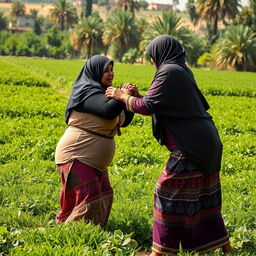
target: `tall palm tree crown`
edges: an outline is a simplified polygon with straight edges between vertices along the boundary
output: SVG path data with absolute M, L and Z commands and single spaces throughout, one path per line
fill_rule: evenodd
M 4 17 L 4 12 L 0 11 L 0 31 L 3 30 L 5 30 L 7 27 L 7 19 L 8 18 Z
M 102 44 L 102 36 L 103 22 L 101 18 L 98 16 L 95 15 L 81 19 L 81 22 L 74 27 L 71 34 L 71 42 L 74 48 L 75 49 L 79 51 L 83 50 L 83 49 L 87 48 L 87 58 L 91 57 L 91 53 L 92 49 L 97 48 L 99 48 Z
M 120 10 L 113 12 L 111 16 L 107 19 L 103 36 L 103 39 L 104 43 L 109 44 L 111 43 L 118 44 L 120 48 L 119 55 L 119 60 L 121 63 L 123 55 L 128 48 L 133 46 L 137 41 L 137 28 L 135 22 L 135 20 L 131 13 L 126 11 Z
M 84 9 L 84 16 L 87 17 L 91 16 L 92 12 L 92 0 L 85 0 L 85 2 L 84 6 L 85 4 Z
M 253 20 L 254 25 L 254 29 L 256 32 L 256 1 L 254 0 L 249 0 L 250 6 L 253 11 L 253 15 L 254 21 Z
M 38 13 L 39 11 L 35 9 L 30 9 L 30 12 L 31 16 L 35 18 L 36 19 L 38 15 Z
M 239 0 L 197 0 L 197 11 L 200 16 L 202 20 L 213 22 L 213 35 L 217 35 L 218 26 L 218 22 L 225 19 L 226 17 L 230 19 L 234 19 L 239 12 L 240 2 Z
M 138 0 L 118 0 L 117 4 L 119 7 L 123 7 L 125 11 L 130 11 L 134 17 L 135 14 L 135 10 L 138 11 L 139 11 L 140 7 L 140 4 L 136 1 Z
M 67 0 L 57 0 L 57 2 L 53 4 L 54 8 L 50 10 L 50 21 L 54 23 L 56 25 L 60 26 L 60 29 L 63 31 L 65 27 L 67 28 L 71 26 L 73 24 L 77 22 L 77 15 L 75 7 L 70 4 Z
M 11 15 L 16 21 L 20 15 L 21 16 L 25 15 L 25 11 L 26 11 L 24 3 L 23 3 L 20 1 L 17 1 L 13 2 L 13 3 L 11 7 Z
M 186 27 L 182 26 L 182 22 L 180 17 L 175 14 L 177 13 L 173 12 L 165 11 L 167 12 L 162 12 L 162 17 L 157 17 L 153 23 L 151 25 L 147 31 L 145 31 L 144 38 L 144 39 L 142 43 L 145 47 L 154 37 L 164 34 L 167 34 L 172 36 L 176 38 L 184 47 L 187 50 L 191 49 L 192 47 L 190 44 L 192 36 L 192 32 Z
M 198 25 L 197 24 L 199 20 L 199 16 L 197 12 L 196 11 L 196 7 L 195 0 L 188 0 L 186 4 L 186 9 L 188 14 L 191 21 L 194 25 Z
M 223 39 L 218 45 L 218 53 L 217 64 L 226 64 L 231 66 L 235 68 L 235 70 L 245 71 L 254 68 L 256 71 L 256 34 L 251 28 L 244 26 L 240 25 L 238 26 L 234 26 L 229 28 L 226 32 Z

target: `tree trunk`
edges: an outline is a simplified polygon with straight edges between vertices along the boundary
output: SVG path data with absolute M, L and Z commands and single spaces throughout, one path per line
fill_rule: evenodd
M 88 60 L 91 56 L 90 57 L 91 53 L 91 39 L 88 44 L 88 50 L 87 52 Z
M 254 12 L 253 18 L 254 30 L 256 30 L 256 4 L 255 0 L 253 0 L 255 1 L 251 0 L 251 7 L 253 10 L 253 14 Z
M 85 9 L 84 13 L 85 15 L 83 16 L 87 17 L 91 16 L 92 12 L 92 0 L 85 0 Z
M 121 45 L 120 49 L 119 58 L 119 62 L 121 63 L 122 62 L 123 52 L 123 47 Z
M 120 43 L 120 47 L 119 60 L 120 64 L 122 62 L 122 58 L 124 53 L 124 45 L 121 41 Z
M 130 11 L 131 12 L 133 17 L 135 17 L 135 10 L 133 6 L 131 6 Z
M 125 42 L 125 41 L 123 37 L 121 37 L 119 42 L 120 44 L 119 60 L 119 62 L 122 62 L 122 60 L 125 50 L 125 45 L 126 47 Z
M 64 19 L 61 19 L 61 23 L 60 26 L 62 32 L 64 29 Z
M 216 37 L 218 29 L 218 15 L 216 15 L 214 19 L 213 30 L 213 35 Z

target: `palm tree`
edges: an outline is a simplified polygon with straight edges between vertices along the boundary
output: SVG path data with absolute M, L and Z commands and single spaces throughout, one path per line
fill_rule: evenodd
M 187 28 L 183 26 L 182 25 L 181 18 L 177 16 L 175 12 L 171 12 L 165 11 L 167 12 L 162 12 L 162 17 L 157 17 L 153 23 L 151 25 L 144 35 L 144 39 L 142 43 L 142 45 L 147 45 L 151 40 L 157 36 L 164 34 L 167 34 L 172 36 L 179 40 L 185 49 L 188 50 L 192 49 L 192 45 L 190 45 L 190 44 L 192 37 L 192 32 Z
M 31 15 L 34 19 L 35 20 L 34 31 L 37 35 L 41 34 L 42 30 L 41 27 L 42 23 L 42 19 L 41 19 L 38 17 L 38 13 L 39 11 L 35 9 L 30 9 L 30 13 Z
M 30 13 L 32 17 L 36 19 L 38 16 L 38 12 L 40 12 L 36 9 L 30 9 Z
M 18 1 L 13 2 L 12 6 L 11 7 L 11 16 L 15 19 L 13 20 L 17 21 L 18 17 L 24 15 L 25 15 L 25 7 L 24 3 L 21 3 L 23 2 L 16 0 Z
M 138 36 L 138 42 L 140 43 L 143 39 L 144 33 L 149 27 L 149 22 L 144 18 L 140 18 L 136 19 L 135 23 L 137 28 Z
M 250 0 L 249 3 L 250 3 L 250 7 L 253 11 L 254 23 L 253 21 L 254 25 L 254 31 L 256 31 L 256 1 L 254 0 Z
M 140 19 L 136 19 L 136 24 L 138 33 L 138 37 L 139 47 L 138 45 L 139 52 L 141 59 L 141 63 L 143 63 L 144 56 L 145 50 L 145 46 L 147 46 L 142 43 L 143 40 L 144 32 L 148 28 L 149 24 L 145 18 L 138 18 Z
M 218 23 L 221 19 L 222 20 L 224 21 L 226 17 L 230 19 L 234 19 L 239 12 L 239 7 L 241 7 L 239 1 L 240 0 L 197 0 L 197 7 L 196 9 L 202 20 L 204 20 L 208 22 L 213 22 L 213 36 L 217 35 L 218 27 Z
M 188 0 L 186 4 L 186 9 L 190 19 L 193 24 L 196 25 L 198 22 L 200 17 L 199 16 L 197 12 L 196 14 L 196 9 L 195 0 Z
M 107 19 L 103 36 L 103 39 L 104 43 L 108 44 L 112 43 L 118 45 L 119 49 L 119 55 L 118 59 L 121 63 L 123 55 L 127 49 L 132 47 L 132 46 L 137 44 L 137 28 L 135 24 L 135 20 L 131 13 L 126 11 L 120 10 L 113 12 L 111 16 Z
M 122 8 L 123 7 L 125 11 L 129 11 L 131 12 L 134 17 L 135 15 L 135 10 L 138 11 L 139 11 L 140 7 L 141 7 L 139 3 L 135 0 L 118 0 L 117 5 Z
M 54 8 L 50 10 L 50 21 L 56 25 L 61 27 L 59 28 L 63 31 L 65 27 L 68 28 L 73 24 L 77 22 L 77 15 L 75 7 L 70 4 L 67 0 L 57 0 L 57 2 L 53 4 Z
M 250 6 L 253 10 L 255 17 L 256 15 L 256 4 L 255 0 L 249 0 Z
M 92 13 L 92 0 L 85 0 L 85 4 L 84 15 L 85 17 L 89 17 Z
M 256 70 L 256 34 L 251 28 L 244 26 L 240 25 L 238 26 L 234 26 L 229 28 L 225 33 L 224 37 L 218 45 L 217 48 L 218 55 L 217 60 L 218 65 L 229 65 L 236 70 L 244 71 L 253 69 Z
M 254 26 L 254 17 L 252 8 L 248 7 L 244 7 L 246 8 L 243 8 L 237 16 L 234 22 L 234 25 L 242 25 L 251 27 Z M 256 32 L 256 29 L 254 29 L 255 30 Z
M 8 18 L 4 17 L 4 14 L 1 10 L 0 12 L 0 31 L 3 30 L 5 30 L 7 27 L 7 19 Z
M 102 36 L 103 22 L 101 18 L 97 15 L 93 15 L 93 16 L 82 18 L 80 23 L 75 26 L 71 33 L 71 43 L 73 46 L 75 50 L 80 51 L 84 49 L 87 49 L 87 57 L 89 58 L 91 55 L 92 49 L 96 48 L 100 48 L 101 45 L 102 47 Z

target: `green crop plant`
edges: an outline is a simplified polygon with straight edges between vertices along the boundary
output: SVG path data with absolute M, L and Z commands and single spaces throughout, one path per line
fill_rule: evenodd
M 114 201 L 108 225 L 106 230 L 83 221 L 61 225 L 55 225 L 55 216 L 59 208 L 60 178 L 54 162 L 54 153 L 56 145 L 66 128 L 64 113 L 70 91 L 73 83 L 84 63 L 80 60 L 52 60 L 0 57 L 0 210 L 0 255 L 77 255 L 99 256 L 108 255 L 136 255 L 136 251 L 149 251 L 151 244 L 153 192 L 155 182 L 167 161 L 169 153 L 166 148 L 159 145 L 152 135 L 150 117 L 136 115 L 130 126 L 122 130 L 122 135 L 116 138 L 117 147 L 114 160 L 109 168 L 110 178 L 114 191 Z M 211 107 L 209 111 L 217 125 L 224 146 L 221 176 L 223 203 L 222 211 L 233 246 L 239 250 L 234 255 L 252 256 L 256 254 L 256 236 L 255 229 L 256 203 L 255 199 L 256 189 L 256 151 L 255 147 L 256 135 L 255 119 L 256 105 L 255 97 L 256 89 L 256 73 L 250 73 L 203 70 L 193 69 L 199 87 L 203 90 Z M 125 82 L 135 83 L 144 94 L 148 90 L 154 75 L 154 67 L 147 65 L 132 65 L 116 63 L 114 67 L 115 74 L 114 85 L 118 87 Z M 192 255 L 184 252 L 181 247 L 179 256 Z M 221 255 L 221 252 L 213 252 L 206 255 Z

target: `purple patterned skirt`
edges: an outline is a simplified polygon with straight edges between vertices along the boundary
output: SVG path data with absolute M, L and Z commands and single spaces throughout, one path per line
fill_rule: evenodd
M 219 176 L 219 172 L 206 175 L 199 171 L 184 157 L 180 151 L 174 151 L 171 155 L 166 166 L 161 174 L 155 186 L 154 199 L 154 212 L 153 235 L 153 241 L 152 250 L 158 253 L 169 255 L 177 255 L 181 246 L 184 251 L 191 252 L 204 253 L 229 244 L 229 238 L 223 220 L 221 213 L 221 189 Z

